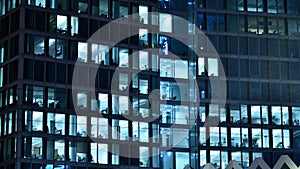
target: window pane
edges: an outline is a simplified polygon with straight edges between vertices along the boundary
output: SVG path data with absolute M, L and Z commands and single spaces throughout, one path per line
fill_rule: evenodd
M 214 58 L 208 58 L 208 75 L 211 76 L 218 76 L 218 59 Z
M 172 33 L 172 16 L 169 14 L 159 14 L 159 18 L 160 22 L 159 31 L 161 32 L 165 32 Z
M 148 24 L 148 7 L 146 6 L 139 6 L 139 10 L 140 22 L 146 24 Z

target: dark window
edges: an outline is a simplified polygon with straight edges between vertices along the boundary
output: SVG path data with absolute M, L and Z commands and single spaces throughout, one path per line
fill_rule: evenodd
M 260 38 L 259 40 L 259 44 L 260 54 L 262 56 L 267 56 L 268 54 L 268 39 L 264 38 Z
M 218 0 L 218 9 L 225 9 L 225 8 L 226 3 L 225 5 L 226 1 L 222 0 Z
M 249 69 L 248 60 L 246 59 L 240 59 L 240 76 L 243 77 L 249 77 Z
M 290 96 L 290 85 L 288 84 L 281 84 L 282 94 L 282 101 L 289 102 L 291 97 Z
M 247 27 L 245 20 L 246 20 L 246 16 L 242 15 L 239 15 L 239 25 L 238 23 L 239 32 L 245 32 L 246 30 L 246 25 Z
M 239 67 L 238 59 L 234 59 L 232 58 L 230 59 L 229 60 L 229 73 L 231 77 L 238 77 L 239 75 L 239 71 L 238 67 Z
M 73 74 L 74 70 L 74 66 L 72 65 L 68 65 L 68 84 L 72 84 Z
M 228 75 L 228 59 L 226 58 L 220 58 L 222 66 L 221 64 L 222 67 L 223 65 L 224 72 L 227 77 Z
M 219 39 L 219 48 L 218 52 L 221 53 L 228 53 L 228 49 L 227 36 L 221 36 L 220 34 Z
M 18 79 L 18 60 L 15 61 L 11 63 L 10 62 L 9 69 L 9 82 L 12 82 Z
M 291 88 L 292 100 L 294 102 L 300 102 L 300 85 L 296 84 L 291 84 Z
M 258 50 L 259 48 L 258 43 L 258 39 L 256 38 L 248 38 L 249 44 L 248 42 L 248 47 L 249 51 L 248 49 L 248 54 L 251 55 L 257 56 L 258 54 Z
M 260 88 L 260 84 L 256 82 L 251 82 L 251 88 L 250 86 L 251 94 L 251 100 L 257 101 L 260 100 L 260 90 L 261 92 Z
M 34 29 L 34 18 L 33 20 L 34 16 L 34 11 L 30 10 L 26 10 L 26 14 L 25 12 L 26 17 L 24 18 L 26 18 L 25 22 L 26 28 L 33 29 Z
M 262 97 L 265 101 L 269 101 L 270 100 L 270 96 L 269 85 L 268 83 L 261 83 L 261 99 Z
M 249 83 L 247 82 L 240 82 L 240 88 L 241 92 L 240 90 L 241 95 L 241 99 L 244 100 L 248 100 L 249 98 Z
M 218 31 L 226 31 L 226 27 L 225 22 L 226 21 L 225 18 L 225 14 L 218 14 Z
M 293 58 L 298 58 L 299 53 L 298 42 L 297 40 L 290 40 L 289 43 L 289 56 Z
M 280 64 L 281 68 L 280 66 L 281 74 L 281 79 L 285 79 L 286 80 L 290 79 L 289 73 L 290 75 L 289 70 L 290 70 L 289 67 L 289 62 L 283 61 L 281 61 Z
M 217 29 L 217 23 L 216 14 L 209 13 L 211 14 L 207 14 L 207 30 L 210 31 L 216 31 Z
M 207 0 L 206 3 L 206 7 L 209 9 L 215 9 L 213 10 L 217 9 L 217 5 L 216 0 Z
M 229 53 L 232 54 L 238 54 L 238 38 L 236 37 L 229 36 L 229 42 L 228 40 L 229 48 Z
M 299 63 L 297 62 L 291 62 L 290 69 L 291 80 L 299 80 L 300 79 L 299 72 L 300 74 L 299 69 L 300 71 Z
M 270 85 L 271 97 L 272 101 L 280 101 L 281 99 L 281 92 L 282 94 L 281 90 L 280 85 L 279 83 L 271 83 Z
M 46 65 L 46 81 L 49 82 L 55 82 L 55 63 L 51 62 L 47 62 Z
M 298 10 L 297 1 L 299 4 L 298 0 L 287 0 L 287 13 L 290 14 L 297 14 Z
M 56 82 L 59 83 L 65 84 L 66 82 L 66 65 L 64 64 L 57 63 L 56 76 Z
M 36 11 L 35 16 L 36 16 L 35 19 L 35 26 L 36 30 L 41 31 L 45 31 L 46 29 L 46 18 L 45 14 L 47 14 L 43 11 Z M 32 17 L 31 19 L 33 19 Z
M 205 0 L 198 0 L 198 4 L 199 8 L 204 8 L 205 6 Z
M 237 15 L 228 14 L 227 17 L 227 26 L 228 32 L 237 32 L 238 28 L 237 30 L 237 24 L 238 26 L 237 21 Z
M 77 55 L 78 57 L 77 53 L 78 55 L 78 43 L 74 41 L 70 41 L 69 44 L 70 44 L 69 59 L 72 60 L 77 60 Z
M 230 84 L 229 88 L 230 92 L 230 98 L 234 100 L 239 100 L 240 98 L 239 82 L 234 81 L 230 81 L 229 85 Z
M 279 62 L 277 61 L 270 61 L 270 78 L 275 79 L 279 79 L 280 78 L 279 69 L 280 71 L 279 66 Z
M 173 0 L 171 4 L 172 6 L 172 10 L 177 11 L 187 11 L 187 3 L 188 5 L 187 1 L 177 0 Z
M 98 22 L 97 20 L 90 20 L 90 36 L 91 36 L 99 29 Z
M 44 81 L 44 62 L 42 61 L 35 61 L 34 66 L 34 80 L 43 81 Z
M 88 25 L 87 27 L 88 23 L 88 20 L 84 18 L 79 18 L 78 33 L 78 35 L 84 37 L 88 37 Z
M 257 60 L 250 60 L 250 77 L 253 77 L 258 78 L 259 76 L 259 71 L 260 73 L 259 66 L 260 68 L 259 64 L 259 61 Z
M 99 87 L 98 85 L 99 88 L 107 89 L 109 84 L 108 71 L 109 70 L 103 69 L 99 69 L 98 72 L 98 82 L 95 83 L 98 83 Z
M 20 15 L 19 11 L 16 12 L 11 15 L 11 33 L 19 29 L 19 23 L 20 23 L 19 19 L 19 15 Z
M 280 42 L 279 46 L 280 44 L 280 56 L 283 57 L 288 57 L 288 40 L 285 40 L 283 39 L 278 42 Z
M 269 62 L 265 60 L 262 60 L 260 64 L 261 79 L 262 78 L 269 78 Z
M 24 77 L 27 79 L 33 80 L 33 64 L 32 60 L 26 59 L 24 61 Z
M 269 39 L 269 47 L 268 45 L 269 49 L 269 56 L 276 57 L 278 57 L 279 53 L 278 46 L 278 40 L 276 39 Z
M 240 37 L 239 40 L 239 54 L 246 55 L 248 54 L 248 41 L 247 37 Z
M 234 12 L 237 8 L 237 5 L 236 0 L 227 0 L 227 2 L 226 6 L 228 10 L 234 10 Z

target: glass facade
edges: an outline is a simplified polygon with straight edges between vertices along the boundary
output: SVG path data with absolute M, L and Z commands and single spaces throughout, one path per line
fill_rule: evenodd
M 300 4 L 299 0 L 191 0 L 130 0 L 0 0 L 0 93 L 0 169 L 21 168 L 46 169 L 62 168 L 83 169 L 136 167 L 169 169 L 191 167 L 195 169 L 202 169 L 209 162 L 217 168 L 226 168 L 230 160 L 235 160 L 244 168 L 248 168 L 255 158 L 262 157 L 272 168 L 282 154 L 287 155 L 299 166 L 300 156 L 300 89 L 299 66 Z M 119 18 L 123 23 L 110 27 L 113 34 L 103 43 L 87 41 L 96 31 L 108 23 Z M 187 46 L 177 40 L 194 31 L 193 24 L 201 30 L 209 39 L 200 36 Z M 226 106 L 212 100 L 216 95 L 213 90 L 225 90 L 220 87 L 225 78 L 227 86 Z M 139 33 L 123 40 L 111 48 L 110 43 L 133 30 Z M 218 119 L 218 126 L 208 126 L 209 117 Z M 188 20 L 192 25 L 182 25 L 175 15 Z M 209 55 L 211 42 L 219 56 Z M 159 93 L 157 98 L 151 99 L 153 92 L 158 89 Z M 191 74 L 197 83 L 197 87 L 190 82 Z M 72 92 L 74 83 L 82 88 Z M 117 86 L 117 92 L 110 91 L 112 84 Z M 192 48 L 202 55 L 197 56 L 188 48 Z M 86 89 L 85 86 L 95 86 L 95 90 Z M 96 72 L 95 80 L 88 75 Z M 159 33 L 152 33 L 152 28 L 158 29 Z M 135 25 L 128 25 L 127 21 L 134 21 Z M 129 14 L 139 14 L 129 18 Z M 113 82 L 113 76 L 117 76 L 117 80 Z M 178 38 L 172 37 L 173 32 Z M 72 76 L 76 73 L 81 77 Z

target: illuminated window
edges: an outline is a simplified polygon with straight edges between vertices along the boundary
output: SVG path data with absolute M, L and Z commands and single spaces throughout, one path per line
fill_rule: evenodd
M 80 92 L 78 93 L 77 94 L 77 106 L 80 108 L 78 109 L 83 109 L 87 108 L 87 93 L 85 92 Z
M 71 36 L 77 35 L 78 33 L 78 17 L 72 16 L 71 17 Z
M 34 131 L 43 131 L 43 112 L 33 111 L 25 111 L 25 130 L 29 132 Z
M 128 126 L 128 121 L 124 120 L 119 120 L 113 119 L 112 122 L 112 139 L 124 140 L 128 140 L 129 139 Z
M 159 27 L 159 31 L 162 32 L 172 33 L 172 15 L 168 14 L 159 14 L 159 21 L 160 25 Z
M 57 17 L 56 26 L 57 32 L 61 34 L 66 34 L 67 32 L 68 24 L 67 20 L 67 16 L 59 15 L 55 16 Z
M 217 76 L 219 75 L 218 70 L 218 59 L 214 58 L 208 58 L 208 75 L 211 76 Z
M 145 70 L 149 68 L 149 67 L 148 58 L 149 60 L 148 56 L 148 52 L 144 51 L 139 51 L 139 66 L 140 70 Z
M 146 6 L 139 6 L 139 12 L 140 22 L 144 24 L 148 24 L 148 7 Z
M 92 117 L 91 120 L 91 137 L 96 138 L 101 138 L 103 139 L 108 138 L 108 120 L 103 118 L 96 118 Z
M 139 44 L 142 46 L 148 46 L 148 29 L 139 29 Z
M 63 114 L 52 113 L 48 113 L 47 116 L 47 131 L 51 134 L 59 134 L 64 135 L 65 133 L 65 115 Z
M 100 45 L 96 44 L 92 44 L 92 55 L 91 62 L 96 63 L 103 65 L 108 65 L 109 63 L 109 55 L 108 46 Z
M 128 106 L 128 98 L 129 97 L 125 96 L 112 95 L 112 113 L 115 114 L 129 115 Z
M 81 62 L 87 62 L 87 43 L 82 42 L 78 42 L 78 61 Z
M 1 67 L 0 70 L 0 87 L 3 87 L 3 67 Z

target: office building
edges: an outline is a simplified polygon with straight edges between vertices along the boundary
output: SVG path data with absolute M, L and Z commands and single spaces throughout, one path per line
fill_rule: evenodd
M 0 169 L 49 169 L 144 168 L 181 169 L 188 165 L 195 169 L 199 169 L 209 162 L 217 168 L 225 168 L 230 160 L 235 160 L 244 168 L 248 168 L 255 158 L 262 157 L 272 168 L 281 155 L 287 155 L 300 166 L 300 67 L 299 63 L 300 1 L 296 0 L 68 0 L 0 0 L 0 156 Z M 121 17 L 122 22 L 111 27 L 111 34 L 105 44 L 87 41 L 94 33 L 105 25 Z M 187 45 L 179 41 L 181 34 L 194 34 L 193 24 L 207 36 L 210 42 L 203 36 L 198 36 Z M 109 46 L 122 34 L 126 34 L 133 30 L 138 30 L 139 34 L 122 40 L 114 46 Z M 218 125 L 206 126 L 207 115 L 217 117 Z M 226 90 L 227 96 L 224 105 L 213 99 Z M 160 89 L 160 99 L 148 99 L 151 91 Z M 217 55 L 208 55 L 210 43 L 216 48 Z M 81 90 L 72 91 L 73 85 L 82 86 Z M 115 92 L 111 91 L 111 85 L 117 85 L 119 90 Z M 176 16 L 184 19 L 192 24 L 185 25 Z M 111 79 L 117 75 L 118 83 L 112 84 Z M 189 73 L 194 74 L 193 80 L 198 83 L 194 86 Z M 88 75 L 97 72 L 95 80 Z M 150 33 L 152 28 L 158 30 L 158 33 Z M 80 76 L 73 79 L 74 71 Z M 137 13 L 140 17 L 127 17 Z M 136 23 L 128 26 L 129 20 Z M 85 86 L 96 86 L 93 90 Z M 190 48 L 201 54 L 196 55 Z M 213 88 L 211 84 L 216 85 L 220 87 Z M 148 51 L 147 48 L 158 50 Z M 186 92 L 181 94 L 181 89 Z

